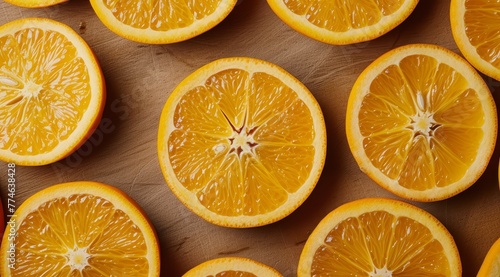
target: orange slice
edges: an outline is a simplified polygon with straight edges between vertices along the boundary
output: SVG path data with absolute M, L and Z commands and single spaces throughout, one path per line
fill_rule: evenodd
M 483 173 L 492 155 L 495 146 L 497 133 L 497 117 L 495 103 L 485 82 L 465 60 L 448 50 L 434 45 L 420 45 L 404 46 L 393 50 L 381 56 L 364 70 L 355 83 L 348 101 L 346 120 L 347 137 L 351 151 L 362 171 L 387 190 L 407 199 L 419 201 L 434 201 L 448 198 L 470 187 Z
M 94 182 L 73 182 L 56 185 L 40 191 L 30 197 L 20 205 L 12 218 L 15 229 L 15 239 L 11 240 L 11 232 L 6 232 L 2 240 L 0 265 L 2 276 L 135 276 L 159 276 L 160 264 L 159 247 L 155 231 L 141 208 L 128 196 L 120 190 L 111 186 Z
M 0 27 L 0 89 L 0 159 L 22 165 L 41 165 L 51 163 L 66 157 L 83 144 L 97 126 L 101 117 L 105 100 L 104 82 L 99 65 L 90 48 L 78 34 L 66 25 L 49 19 L 33 18 L 14 20 Z
M 454 39 L 465 58 L 476 68 L 483 73 L 497 80 L 500 80 L 500 34 L 498 31 L 500 27 L 500 20 L 498 16 L 500 9 L 500 2 L 487 0 L 451 0 L 450 13 L 451 28 Z
M 209 30 L 214 27 L 226 18 L 236 4 L 237 0 L 203 0 L 181 1 L 167 0 L 151 1 L 137 0 L 125 1 L 91 0 L 90 2 L 97 15 L 104 25 L 117 34 L 127 39 L 142 43 L 157 44 L 161 44 L 172 43 L 182 41 L 192 38 Z
M 489 250 L 486 255 L 483 262 L 477 275 L 477 277 L 489 277 L 500 276 L 500 239 L 499 237 L 494 243 Z
M 6 2 L 20 7 L 31 8 L 38 8 L 47 7 L 62 3 L 67 1 L 69 0 L 3 0 Z
M 337 208 L 325 217 L 314 230 L 306 242 L 299 260 L 298 276 L 432 276 L 440 276 L 457 277 L 461 276 L 461 264 L 458 250 L 452 237 L 445 227 L 434 216 L 419 208 L 403 202 L 387 199 L 370 198 L 353 201 Z
M 235 257 L 226 257 L 224 258 L 219 258 L 207 261 L 193 268 L 183 275 L 183 277 L 256 277 L 260 276 L 273 277 L 282 277 L 282 275 L 274 269 L 264 264 L 247 258 Z
M 299 0 L 266 0 L 272 9 L 284 22 L 297 31 L 312 38 L 326 43 L 335 44 L 349 44 L 371 40 L 381 36 L 393 29 L 406 19 L 418 4 L 418 0 L 388 0 L 366 1 L 347 0 L 321 1 Z
M 308 196 L 316 185 L 323 167 L 326 153 L 326 135 L 324 119 L 320 107 L 313 96 L 304 85 L 280 67 L 265 61 L 242 57 L 217 60 L 197 70 L 180 83 L 169 97 L 161 115 L 158 138 L 158 148 L 160 164 L 168 185 L 181 202 L 204 219 L 218 225 L 234 227 L 250 227 L 268 224 L 283 218 L 296 209 Z

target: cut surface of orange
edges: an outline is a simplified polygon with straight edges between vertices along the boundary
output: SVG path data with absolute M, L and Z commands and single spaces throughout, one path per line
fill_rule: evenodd
M 69 155 L 86 141 L 99 122 L 104 107 L 105 97 L 104 82 L 100 68 L 90 48 L 76 32 L 62 23 L 48 19 L 36 18 L 27 18 L 13 21 L 0 27 L 0 159 L 22 165 L 40 165 L 52 163 Z
M 183 275 L 183 277 L 258 277 L 262 276 L 269 277 L 283 277 L 280 273 L 271 267 L 251 259 L 239 257 L 226 257 L 222 258 L 219 258 L 207 261 L 193 268 Z
M 489 162 L 495 146 L 497 133 L 497 117 L 495 103 L 487 86 L 480 76 L 463 58 L 444 48 L 433 45 L 418 44 L 404 46 L 390 51 L 379 58 L 370 65 L 360 74 L 353 87 L 348 102 L 346 118 L 346 129 L 349 146 L 360 168 L 377 183 L 386 189 L 404 198 L 417 201 L 435 201 L 445 199 L 457 194 L 471 186 L 482 174 Z
M 158 149 L 160 164 L 168 185 L 177 197 L 191 210 L 206 220 L 218 225 L 243 228 L 269 224 L 285 217 L 298 207 L 308 196 L 316 185 L 322 170 L 326 154 L 326 132 L 322 112 L 315 98 L 303 84 L 283 69 L 266 61 L 243 57 L 219 59 L 202 67 L 183 80 L 170 95 L 161 114 L 158 138 Z
M 489 277 L 500 276 L 500 238 L 493 243 L 493 244 L 487 253 L 480 268 L 478 272 L 477 277 Z
M 11 220 L 14 220 L 15 232 L 6 232 L 3 238 L 0 263 L 2 276 L 137 276 L 160 276 L 159 246 L 154 228 L 140 207 L 122 191 L 112 186 L 99 183 L 82 181 L 55 185 L 40 191 L 25 200 L 18 208 Z M 15 233 L 15 240 L 11 240 L 11 235 Z M 15 253 L 13 258 L 11 252 Z
M 178 1 L 169 0 L 147 1 L 141 0 L 121 1 L 99 0 L 91 0 L 90 2 L 94 10 L 99 18 L 105 26 L 115 33 L 127 39 L 141 43 L 158 44 L 174 43 L 186 40 L 205 32 L 214 27 L 226 18 L 232 10 L 236 4 L 237 0 L 192 0 L 188 1 L 184 0 Z
M 327 215 L 317 226 L 307 240 L 300 257 L 298 271 L 298 276 L 365 276 L 369 277 L 414 276 L 438 276 L 457 277 L 461 276 L 461 263 L 458 250 L 452 237 L 446 228 L 433 216 L 427 212 L 417 207 L 404 202 L 389 199 L 377 198 L 367 198 L 350 202 L 342 205 Z
M 69 0 L 3 0 L 6 2 L 20 7 L 31 8 L 38 8 L 47 7 L 62 3 L 67 1 Z
M 453 37 L 461 52 L 468 61 L 477 69 L 483 73 L 497 80 L 500 80 L 500 34 L 498 31 L 500 27 L 500 19 L 497 14 L 500 10 L 500 2 L 487 0 L 452 0 L 450 8 L 450 18 Z
M 326 43 L 335 44 L 349 44 L 372 40 L 385 34 L 396 27 L 410 15 L 418 3 L 418 0 L 388 0 L 366 1 L 351 0 L 343 1 L 338 0 L 332 1 L 288 0 L 266 0 L 272 9 L 284 22 L 297 31 L 307 36 Z

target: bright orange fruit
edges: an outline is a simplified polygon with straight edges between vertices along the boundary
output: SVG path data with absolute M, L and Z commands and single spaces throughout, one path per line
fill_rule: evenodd
M 207 261 L 193 268 L 183 275 L 183 277 L 261 277 L 283 277 L 280 273 L 271 267 L 256 261 L 247 258 L 235 257 L 225 257 L 223 258 L 219 258 Z
M 54 20 L 38 18 L 26 18 L 10 22 L 0 27 L 0 159 L 20 165 L 43 165 L 57 161 L 69 155 L 81 146 L 97 127 L 101 117 L 105 101 L 105 88 L 103 76 L 94 54 L 82 38 L 68 26 Z
M 459 253 L 452 237 L 446 229 L 435 217 L 418 207 L 396 200 L 376 198 L 368 198 L 353 201 L 342 205 L 327 215 L 316 227 L 307 240 L 300 257 L 298 271 L 298 277 L 313 276 L 371 276 L 375 277 L 402 276 L 438 276 L 461 277 L 461 265 Z
M 495 102 L 487 86 L 481 77 L 463 58 L 444 48 L 435 45 L 418 44 L 404 46 L 390 51 L 377 59 L 362 72 L 354 84 L 347 104 L 346 125 L 347 138 L 351 150 L 362 171 L 384 188 L 404 198 L 419 201 L 434 201 L 449 198 L 470 187 L 482 174 L 487 166 L 495 148 L 498 122 Z
M 160 262 L 159 245 L 154 228 L 138 204 L 122 191 L 112 186 L 94 182 L 71 182 L 52 186 L 36 193 L 24 201 L 14 213 L 15 241 L 11 240 L 10 232 L 6 232 L 1 245 L 0 262 L 1 275 L 5 277 L 46 276 L 111 276 L 158 277 L 160 273 Z M 15 253 L 14 257 L 10 256 L 11 251 Z
M 209 30 L 214 27 L 226 18 L 236 4 L 237 0 L 199 0 L 181 1 L 165 0 L 153 1 L 133 0 L 125 1 L 91 0 L 90 2 L 97 15 L 104 25 L 117 34 L 123 37 L 137 42 L 155 44 L 163 44 L 183 41 L 194 37 Z
M 249 227 L 269 224 L 285 217 L 297 208 L 313 190 L 322 171 L 326 154 L 326 131 L 322 112 L 315 98 L 304 85 L 283 69 L 271 63 L 251 58 L 227 58 L 215 61 L 197 70 L 180 83 L 169 97 L 161 115 L 158 138 L 158 149 L 160 164 L 168 185 L 181 202 L 204 219 L 215 224 L 233 227 Z

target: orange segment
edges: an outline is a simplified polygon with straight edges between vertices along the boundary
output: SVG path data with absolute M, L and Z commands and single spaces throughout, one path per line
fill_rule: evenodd
M 469 62 L 480 71 L 496 80 L 500 80 L 500 35 L 497 33 L 500 26 L 500 20 L 497 15 L 500 10 L 500 3 L 495 1 L 483 0 L 452 0 L 450 8 L 450 17 L 453 37 L 459 48 L 462 53 Z
M 105 102 L 104 82 L 100 69 L 92 52 L 82 38 L 69 27 L 49 19 L 26 18 L 10 22 L 0 27 L 0 64 L 0 123 L 0 158 L 5 161 L 25 165 L 39 165 L 51 163 L 63 158 L 70 154 L 80 146 L 95 128 L 100 119 Z
M 412 205 L 395 200 L 374 198 L 357 200 L 340 206 L 325 217 L 314 230 L 307 240 L 299 260 L 298 276 L 461 276 L 461 264 L 458 251 L 452 237 L 446 229 L 438 220 L 428 213 Z
M 6 2 L 20 7 L 31 8 L 40 8 L 47 7 L 55 5 L 65 2 L 69 0 L 3 0 Z
M 16 255 L 14 268 L 9 267 L 12 263 L 7 259 L 9 244 L 9 232 L 4 235 L 3 240 L 0 266 L 2 270 L 2 276 L 46 276 L 159 276 L 159 248 L 155 232 L 144 213 L 136 203 L 121 191 L 111 186 L 93 182 L 72 182 L 53 186 L 38 192 L 29 198 L 18 208 L 13 217 L 16 230 L 15 251 Z
M 104 24 L 111 30 L 122 37 L 138 42 L 145 43 L 158 44 L 173 43 L 189 39 L 207 31 L 215 26 L 223 20 L 231 11 L 238 0 L 192 0 L 186 1 L 170 0 L 148 1 L 141 0 L 125 1 L 99 0 L 90 0 L 91 4 L 97 15 Z
M 263 61 L 249 58 L 229 58 L 216 61 L 201 68 L 185 79 L 170 96 L 164 108 L 160 122 L 158 141 L 158 149 L 161 167 L 170 188 L 185 205 L 206 220 L 223 226 L 244 227 L 264 225 L 281 219 L 298 207 L 310 193 L 317 182 L 323 166 L 326 153 L 326 134 L 322 113 L 314 97 L 301 83 L 279 67 Z
M 223 258 L 219 258 L 207 261 L 193 268 L 184 274 L 183 277 L 256 277 L 260 276 L 273 277 L 283 277 L 280 273 L 271 267 L 251 259 L 238 257 L 225 257 Z
M 352 90 L 348 104 L 346 120 L 346 128 L 349 145 L 361 169 L 380 185 L 399 196 L 418 201 L 433 201 L 448 198 L 466 189 L 476 181 L 485 169 L 492 154 L 496 142 L 497 126 L 496 107 L 488 88 L 478 74 L 460 57 L 443 48 L 429 45 L 409 45 L 391 51 L 373 62 L 358 78 Z
M 286 23 L 296 30 L 303 34 L 320 41 L 332 44 L 350 44 L 374 39 L 388 32 L 397 26 L 409 16 L 417 4 L 419 0 L 388 0 L 366 1 L 356 1 L 352 0 L 344 1 L 339 0 L 329 1 L 291 0 L 268 0 L 267 2 L 276 14 Z
M 484 277 L 499 276 L 500 274 L 500 238 L 499 237 L 493 244 L 488 251 L 478 272 L 477 277 Z

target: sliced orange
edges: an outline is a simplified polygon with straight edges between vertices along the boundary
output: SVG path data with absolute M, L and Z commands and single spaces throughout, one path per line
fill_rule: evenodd
M 258 277 L 262 276 L 269 277 L 283 277 L 280 273 L 271 267 L 256 261 L 247 258 L 235 257 L 225 257 L 223 258 L 219 258 L 207 261 L 193 268 L 183 275 L 183 277 Z
M 31 8 L 38 8 L 47 7 L 62 3 L 67 1 L 69 0 L 3 0 L 6 2 L 20 7 Z
M 491 277 L 500 276 L 500 238 L 496 240 L 487 253 L 485 257 L 477 275 L 477 277 Z
M 445 227 L 434 216 L 419 208 L 403 202 L 389 199 L 373 198 L 366 198 L 344 204 L 327 215 L 317 226 L 307 240 L 300 257 L 298 269 L 298 276 L 424 276 L 438 276 L 457 277 L 461 276 L 461 265 L 459 253 L 452 237 Z
M 451 0 L 450 13 L 451 28 L 454 39 L 464 57 L 476 68 L 483 73 L 497 80 L 500 80 L 500 34 L 498 31 L 500 27 L 500 19 L 497 14 L 500 10 L 500 2 L 488 0 Z
M 418 3 L 418 0 L 385 0 L 369 1 L 347 0 L 322 1 L 300 0 L 266 0 L 272 9 L 284 22 L 297 31 L 312 38 L 326 43 L 335 44 L 349 44 L 371 40 L 381 36 L 398 26 L 402 22 L 410 15 Z
M 271 63 L 251 58 L 240 57 L 217 60 L 198 69 L 179 84 L 169 97 L 161 115 L 158 138 L 158 148 L 160 164 L 168 185 L 181 202 L 204 219 L 218 225 L 234 227 L 250 227 L 268 224 L 284 218 L 298 207 L 308 196 L 316 185 L 323 167 L 326 153 L 326 132 L 322 112 L 315 98 L 303 84 L 283 69 Z
M 98 124 L 102 114 L 105 100 L 105 91 L 104 82 L 100 68 L 90 48 L 80 36 L 68 26 L 50 19 L 34 18 L 26 18 L 13 21 L 0 27 L 0 159 L 22 165 L 41 165 L 51 163 L 66 157 L 84 143 Z
M 7 232 L 3 238 L 0 257 L 1 275 L 5 277 L 12 276 L 141 276 L 160 276 L 159 246 L 155 231 L 144 212 L 130 197 L 116 187 L 94 182 L 71 182 L 52 186 L 38 192 L 27 199 L 20 205 L 12 218 L 15 232 Z M 15 240 L 10 238 L 15 233 Z
M 90 2 L 94 10 L 99 18 L 105 26 L 115 33 L 127 39 L 141 43 L 158 44 L 162 44 L 178 42 L 192 38 L 209 30 L 214 27 L 226 18 L 236 4 L 237 0 L 201 0 L 181 1 L 169 0 L 149 1 L 137 0 L 125 1 L 91 0 Z
M 486 84 L 474 69 L 460 56 L 442 47 L 431 45 L 420 44 L 404 46 L 390 51 L 376 60 L 363 71 L 354 84 L 348 102 L 346 120 L 346 129 L 349 146 L 362 171 L 387 190 L 407 199 L 419 201 L 434 201 L 448 198 L 468 188 L 482 175 L 492 155 L 495 146 L 497 133 L 497 117 L 495 103 Z

